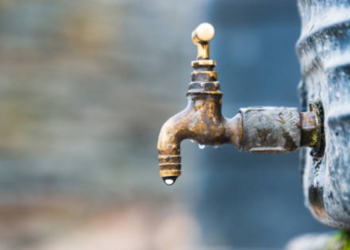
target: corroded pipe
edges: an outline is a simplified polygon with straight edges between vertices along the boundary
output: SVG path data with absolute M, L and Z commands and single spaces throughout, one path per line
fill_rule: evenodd
M 296 108 L 272 107 L 257 107 L 240 109 L 237 115 L 230 119 L 224 117 L 221 112 L 222 104 L 222 92 L 220 92 L 220 85 L 217 79 L 217 72 L 214 71 L 215 61 L 209 59 L 209 41 L 214 35 L 214 28 L 209 24 L 201 24 L 192 34 L 192 40 L 198 47 L 198 53 L 197 60 L 192 62 L 193 69 L 191 82 L 187 93 L 188 105 L 183 111 L 170 118 L 163 126 L 160 133 L 158 143 L 160 175 L 167 185 L 172 185 L 181 174 L 181 166 L 180 145 L 182 140 L 189 139 L 203 145 L 218 146 L 224 144 L 233 144 L 240 152 L 263 153 L 285 153 L 297 151 L 300 146 L 312 146 L 316 145 L 320 123 L 314 110 L 300 114 Z

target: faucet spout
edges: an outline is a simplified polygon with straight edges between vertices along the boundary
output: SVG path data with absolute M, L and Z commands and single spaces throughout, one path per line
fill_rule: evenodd
M 228 119 L 222 116 L 221 111 L 222 94 L 218 91 L 205 92 L 199 89 L 196 93 L 193 89 L 188 94 L 188 105 L 183 111 L 170 118 L 163 126 L 160 132 L 158 144 L 160 175 L 167 185 L 172 185 L 181 174 L 181 166 L 180 145 L 182 140 L 189 139 L 203 145 L 210 145 L 214 146 L 229 143 L 233 144 L 239 149 L 242 136 L 242 123 L 241 114 L 237 114 L 234 118 Z
M 181 175 L 181 166 L 180 145 L 182 140 L 189 136 L 188 125 L 182 121 L 187 117 L 188 111 L 187 107 L 185 110 L 175 115 L 168 120 L 163 126 L 160 132 L 157 149 L 158 148 L 159 155 L 158 160 L 159 158 L 160 175 L 164 181 L 167 185 L 171 185 L 175 183 L 177 177 Z

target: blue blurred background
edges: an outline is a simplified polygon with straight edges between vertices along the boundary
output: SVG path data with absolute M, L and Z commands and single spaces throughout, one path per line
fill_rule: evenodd
M 0 0 L 0 168 L 0 249 L 41 250 L 99 249 L 103 250 L 218 249 L 281 249 L 292 237 L 309 232 L 318 232 L 330 230 L 315 221 L 303 205 L 301 177 L 299 169 L 298 154 L 284 155 L 261 155 L 239 154 L 233 146 L 225 146 L 220 149 L 206 148 L 200 151 L 197 145 L 187 141 L 183 143 L 183 175 L 172 188 L 165 186 L 159 177 L 156 144 L 159 131 L 163 123 L 186 105 L 185 95 L 190 78 L 190 61 L 195 59 L 196 49 L 190 38 L 192 30 L 202 22 L 211 22 L 217 30 L 211 45 L 211 55 L 216 62 L 223 93 L 223 114 L 231 118 L 242 107 L 267 105 L 276 106 L 299 106 L 296 88 L 300 77 L 294 46 L 301 30 L 295 0 L 194 0 L 190 1 L 138 0 Z

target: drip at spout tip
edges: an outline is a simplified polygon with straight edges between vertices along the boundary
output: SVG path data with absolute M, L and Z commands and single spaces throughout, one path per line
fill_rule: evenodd
M 171 186 L 175 183 L 177 178 L 176 176 L 171 177 L 167 176 L 169 177 L 162 177 L 163 180 L 166 185 Z

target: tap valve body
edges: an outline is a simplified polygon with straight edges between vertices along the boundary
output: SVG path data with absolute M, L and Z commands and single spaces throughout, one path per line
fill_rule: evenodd
M 215 33 L 213 26 L 207 23 L 203 23 L 192 32 L 192 40 L 198 49 L 197 60 L 191 62 L 193 68 L 192 79 L 187 93 L 188 105 L 184 110 L 170 118 L 163 126 L 160 132 L 158 144 L 160 175 L 167 185 L 172 185 L 181 174 L 181 167 L 180 144 L 182 140 L 190 139 L 200 144 L 213 146 L 225 144 L 232 144 L 241 152 L 276 154 L 298 151 L 300 146 L 308 146 L 317 148 L 317 153 L 321 151 L 320 139 L 322 122 L 319 117 L 320 110 L 310 103 L 310 112 L 298 112 L 297 108 L 273 107 L 259 107 L 241 108 L 236 116 L 230 119 L 223 116 L 221 111 L 223 94 L 220 90 L 217 74 L 214 70 L 217 63 L 209 58 L 209 42 L 213 37 Z

